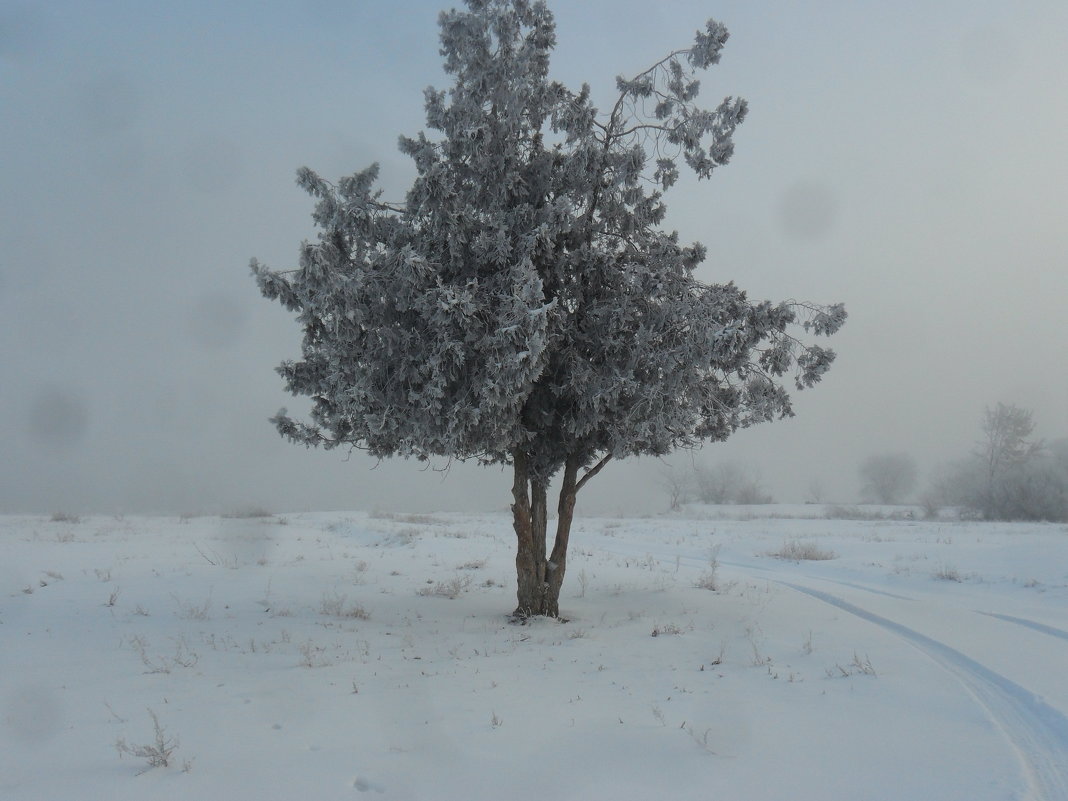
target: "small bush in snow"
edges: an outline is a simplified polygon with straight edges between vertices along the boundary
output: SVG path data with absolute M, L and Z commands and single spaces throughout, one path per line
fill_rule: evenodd
M 185 601 L 172 594 L 172 596 L 179 608 L 177 614 L 180 618 L 190 620 L 205 620 L 209 619 L 209 613 L 212 603 L 210 590 L 208 597 L 200 604 Z
M 795 540 L 788 540 L 777 551 L 767 552 L 768 556 L 791 561 L 817 561 L 834 559 L 838 555 L 832 551 L 823 550 L 813 543 L 805 543 Z
M 326 654 L 326 649 L 322 646 L 317 645 L 313 641 L 309 640 L 300 646 L 301 659 L 300 666 L 308 668 L 318 668 L 330 666 L 332 663 L 330 659 Z
M 933 577 L 940 580 L 958 582 L 958 583 L 962 581 L 962 577 L 956 568 L 942 563 L 933 573 Z
M 145 771 L 159 767 L 170 767 L 173 752 L 178 748 L 179 742 L 178 737 L 168 737 L 160 723 L 155 712 L 149 707 L 148 713 L 152 721 L 154 730 L 154 742 L 149 744 L 128 744 L 124 738 L 120 738 L 116 741 L 115 746 L 120 758 L 127 755 L 146 760 L 148 766 Z
M 718 591 L 718 554 L 721 546 L 717 543 L 711 550 L 709 561 L 709 568 L 695 581 L 695 587 L 713 591 Z
M 354 618 L 362 620 L 369 620 L 371 615 L 361 606 L 347 604 L 347 596 L 334 593 L 324 593 L 320 609 L 321 614 L 335 617 Z
M 651 633 L 652 638 L 665 635 L 678 635 L 682 633 L 682 629 L 676 625 L 671 623 L 666 624 L 656 624 Z
M 718 581 L 715 571 L 706 571 L 699 576 L 694 585 L 697 588 L 712 591 L 718 591 Z
M 843 677 L 848 677 L 859 674 L 861 675 L 878 676 L 870 660 L 866 655 L 862 660 L 855 651 L 854 657 L 852 662 L 845 666 L 837 663 L 833 669 L 829 668 L 826 671 L 828 678 Z
M 273 513 L 261 507 L 255 506 L 251 506 L 238 509 L 222 515 L 224 518 L 233 519 L 261 519 L 274 517 Z
M 449 580 L 430 585 L 419 590 L 418 594 L 422 596 L 429 596 L 442 597 L 450 599 L 455 599 L 470 586 L 471 582 L 470 576 L 457 576 Z

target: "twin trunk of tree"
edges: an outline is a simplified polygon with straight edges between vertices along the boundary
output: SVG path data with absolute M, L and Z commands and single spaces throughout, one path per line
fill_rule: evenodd
M 513 523 L 517 539 L 517 594 L 518 604 L 514 614 L 520 618 L 538 615 L 559 617 L 559 597 L 566 569 L 566 559 L 569 535 L 573 517 L 577 493 L 582 483 L 578 479 L 579 463 L 571 457 L 566 462 L 559 497 L 555 540 L 550 554 L 546 558 L 548 517 L 548 486 L 546 481 L 531 477 L 526 455 L 516 452 L 513 461 L 514 474 L 513 495 Z M 584 479 L 592 475 L 592 470 Z

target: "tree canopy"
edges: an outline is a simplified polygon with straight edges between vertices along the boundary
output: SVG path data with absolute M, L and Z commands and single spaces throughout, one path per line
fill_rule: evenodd
M 675 232 L 662 230 L 664 197 L 685 165 L 705 179 L 732 157 L 734 131 L 746 116 L 746 101 L 729 96 L 711 110 L 698 106 L 699 72 L 717 63 L 728 35 L 723 25 L 710 20 L 687 48 L 676 50 L 633 78 L 617 78 L 618 99 L 606 113 L 593 106 L 588 84 L 575 91 L 549 78 L 549 55 L 555 44 L 554 20 L 545 3 L 522 0 L 466 0 L 466 8 L 440 14 L 441 52 L 452 87 L 424 91 L 427 130 L 399 140 L 401 150 L 412 158 L 416 176 L 403 202 L 387 202 L 376 187 L 377 164 L 334 183 L 303 167 L 297 182 L 317 200 L 313 218 L 320 231 L 317 241 L 303 243 L 297 270 L 277 273 L 252 260 L 252 270 L 263 294 L 295 312 L 304 331 L 302 358 L 279 367 L 289 391 L 313 399 L 309 422 L 294 420 L 284 410 L 273 420 L 284 437 L 308 445 L 356 447 L 380 457 L 446 457 L 512 465 L 537 501 L 549 479 L 563 469 L 572 495 L 610 459 L 723 440 L 740 427 L 793 414 L 786 378 L 798 389 L 814 385 L 832 364 L 834 352 L 799 340 L 798 333 L 833 334 L 846 318 L 843 307 L 751 301 L 734 283 L 704 284 L 693 273 L 707 254 L 701 244 L 683 245 Z

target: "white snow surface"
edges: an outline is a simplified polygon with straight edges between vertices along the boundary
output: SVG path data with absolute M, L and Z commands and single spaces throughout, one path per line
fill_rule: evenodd
M 743 799 L 751 801 L 1067 799 L 1068 791 L 1068 526 L 901 519 L 823 519 L 823 506 L 732 509 L 701 507 L 640 519 L 577 518 L 561 604 L 566 621 L 508 622 L 514 603 L 514 542 L 509 515 L 326 513 L 223 518 L 0 517 L 0 798 L 10 801 L 61 799 L 512 799 Z M 165 768 L 116 749 L 156 743 L 150 709 L 175 747 Z M 790 543 L 835 557 L 793 562 L 768 555 Z M 708 589 L 711 556 L 718 545 L 716 589 Z

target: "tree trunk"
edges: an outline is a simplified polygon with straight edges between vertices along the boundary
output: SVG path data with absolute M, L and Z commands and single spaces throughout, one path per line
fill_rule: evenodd
M 546 585 L 545 614 L 559 618 L 559 598 L 566 570 L 566 560 L 570 529 L 572 524 L 578 489 L 578 461 L 570 457 L 566 464 L 558 504 L 557 530 L 553 549 L 547 564 Z
M 546 560 L 547 508 L 547 482 L 531 478 L 527 456 L 517 451 L 513 455 L 514 482 L 513 487 L 513 524 L 517 537 L 517 606 L 514 616 L 522 618 L 538 615 L 559 617 L 559 598 L 566 570 L 567 551 L 578 491 L 607 464 L 611 457 L 607 455 L 579 479 L 580 460 L 574 456 L 568 458 L 565 464 L 558 504 L 558 514 L 555 540 L 551 556 Z
M 518 451 L 513 454 L 514 481 L 513 486 L 513 525 L 517 538 L 516 566 L 517 570 L 517 607 L 514 614 L 519 617 L 545 614 L 546 560 L 547 488 L 544 482 L 530 480 L 527 457 Z

